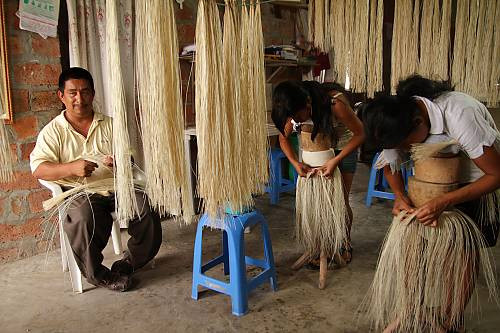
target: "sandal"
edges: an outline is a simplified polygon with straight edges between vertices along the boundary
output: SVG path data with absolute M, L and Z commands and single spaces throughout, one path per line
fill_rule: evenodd
M 352 260 L 353 253 L 353 249 L 352 246 L 348 245 L 346 246 L 342 246 L 340 250 L 340 256 L 342 257 L 346 264 L 349 264 Z M 346 255 L 347 253 L 347 257 L 346 259 Z

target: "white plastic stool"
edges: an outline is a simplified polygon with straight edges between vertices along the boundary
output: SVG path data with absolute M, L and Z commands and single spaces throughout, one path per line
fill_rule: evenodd
M 64 215 L 61 209 L 59 209 L 59 220 L 58 224 L 59 230 L 61 252 L 63 271 L 65 272 L 69 270 L 73 291 L 77 293 L 83 293 L 82 280 L 82 276 L 73 254 L 69 240 L 63 228 Z M 122 246 L 120 228 L 119 222 L 116 219 L 116 215 L 112 212 L 113 222 L 111 235 L 115 254 L 119 255 L 122 254 Z M 51 191 L 53 197 L 63 193 L 62 188 L 56 183 L 39 179 L 39 182 L 45 187 Z

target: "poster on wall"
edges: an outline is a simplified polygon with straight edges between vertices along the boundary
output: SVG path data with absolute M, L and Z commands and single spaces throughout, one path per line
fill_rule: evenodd
M 19 0 L 19 8 L 18 15 L 20 19 L 20 28 L 22 29 L 40 34 L 43 38 L 52 37 L 57 37 L 57 32 L 58 18 L 59 14 L 60 0 Z

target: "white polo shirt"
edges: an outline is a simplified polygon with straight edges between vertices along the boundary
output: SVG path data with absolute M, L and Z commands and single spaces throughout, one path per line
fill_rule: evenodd
M 102 159 L 107 155 L 112 156 L 112 118 L 94 111 L 94 117 L 86 137 L 76 131 L 66 119 L 64 115 L 65 109 L 59 115 L 50 122 L 43 128 L 38 136 L 35 148 L 30 155 L 30 166 L 33 173 L 42 162 L 63 163 L 68 163 L 80 159 L 84 159 L 96 162 L 99 166 L 95 170 L 90 177 L 84 178 L 73 177 L 65 178 L 55 182 L 61 185 L 72 187 L 76 186 L 84 182 L 91 182 L 97 180 L 113 177 L 112 170 L 102 164 Z
M 490 113 L 484 105 L 469 95 L 459 92 L 446 92 L 433 101 L 423 97 L 415 96 L 416 99 L 423 102 L 428 112 L 430 123 L 429 139 L 431 140 L 434 135 L 446 136 L 457 141 L 460 149 L 471 159 L 476 159 L 484 154 L 483 146 L 494 146 L 499 153 L 500 151 L 500 134 Z M 476 180 L 485 174 L 471 161 L 469 165 L 462 170 L 461 182 L 471 182 Z M 380 161 L 379 165 L 384 164 L 389 164 L 393 165 L 400 156 L 400 152 L 396 149 L 384 149 L 383 154 L 385 161 Z

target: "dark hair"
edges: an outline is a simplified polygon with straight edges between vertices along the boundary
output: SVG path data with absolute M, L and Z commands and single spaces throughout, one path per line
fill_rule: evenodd
M 370 101 L 362 107 L 362 117 L 367 139 L 372 142 L 380 148 L 392 148 L 396 147 L 409 136 L 416 126 L 415 118 L 420 112 L 414 96 L 424 97 L 433 100 L 448 91 L 453 91 L 453 87 L 447 81 L 434 81 L 423 77 L 419 75 L 413 75 L 400 81 L 397 88 L 396 96 L 382 96 Z
M 309 95 L 308 91 L 303 88 L 299 81 L 286 81 L 277 85 L 273 92 L 273 101 L 271 117 L 275 125 L 280 132 L 284 135 L 284 129 L 288 118 L 292 117 L 300 110 L 306 107 Z
M 446 92 L 452 91 L 455 89 L 446 81 L 436 81 L 425 78 L 419 75 L 413 75 L 403 80 L 399 81 L 396 92 L 397 96 L 409 98 L 413 96 L 417 96 L 424 97 L 431 100 L 435 99 L 441 95 Z
M 406 139 L 415 128 L 415 117 L 419 114 L 419 109 L 415 100 L 411 97 L 389 96 L 380 96 L 363 105 L 361 112 L 365 131 L 367 137 L 367 141 L 374 143 L 379 148 L 396 148 L 400 143 Z
M 273 106 L 271 116 L 276 127 L 284 134 L 284 129 L 287 119 L 295 116 L 297 112 L 306 107 L 308 97 L 311 99 L 312 113 L 311 117 L 314 125 L 311 135 L 312 140 L 320 133 L 330 136 L 333 140 L 335 133 L 332 124 L 331 99 L 327 92 L 332 89 L 326 90 L 322 85 L 315 81 L 286 81 L 279 84 L 275 89 L 273 93 Z
M 61 92 L 64 92 L 65 84 L 66 81 L 73 79 L 81 79 L 86 80 L 89 84 L 89 85 L 93 92 L 95 92 L 94 86 L 94 82 L 92 76 L 88 70 L 78 67 L 72 67 L 70 68 L 65 70 L 61 73 L 59 77 L 58 88 Z

